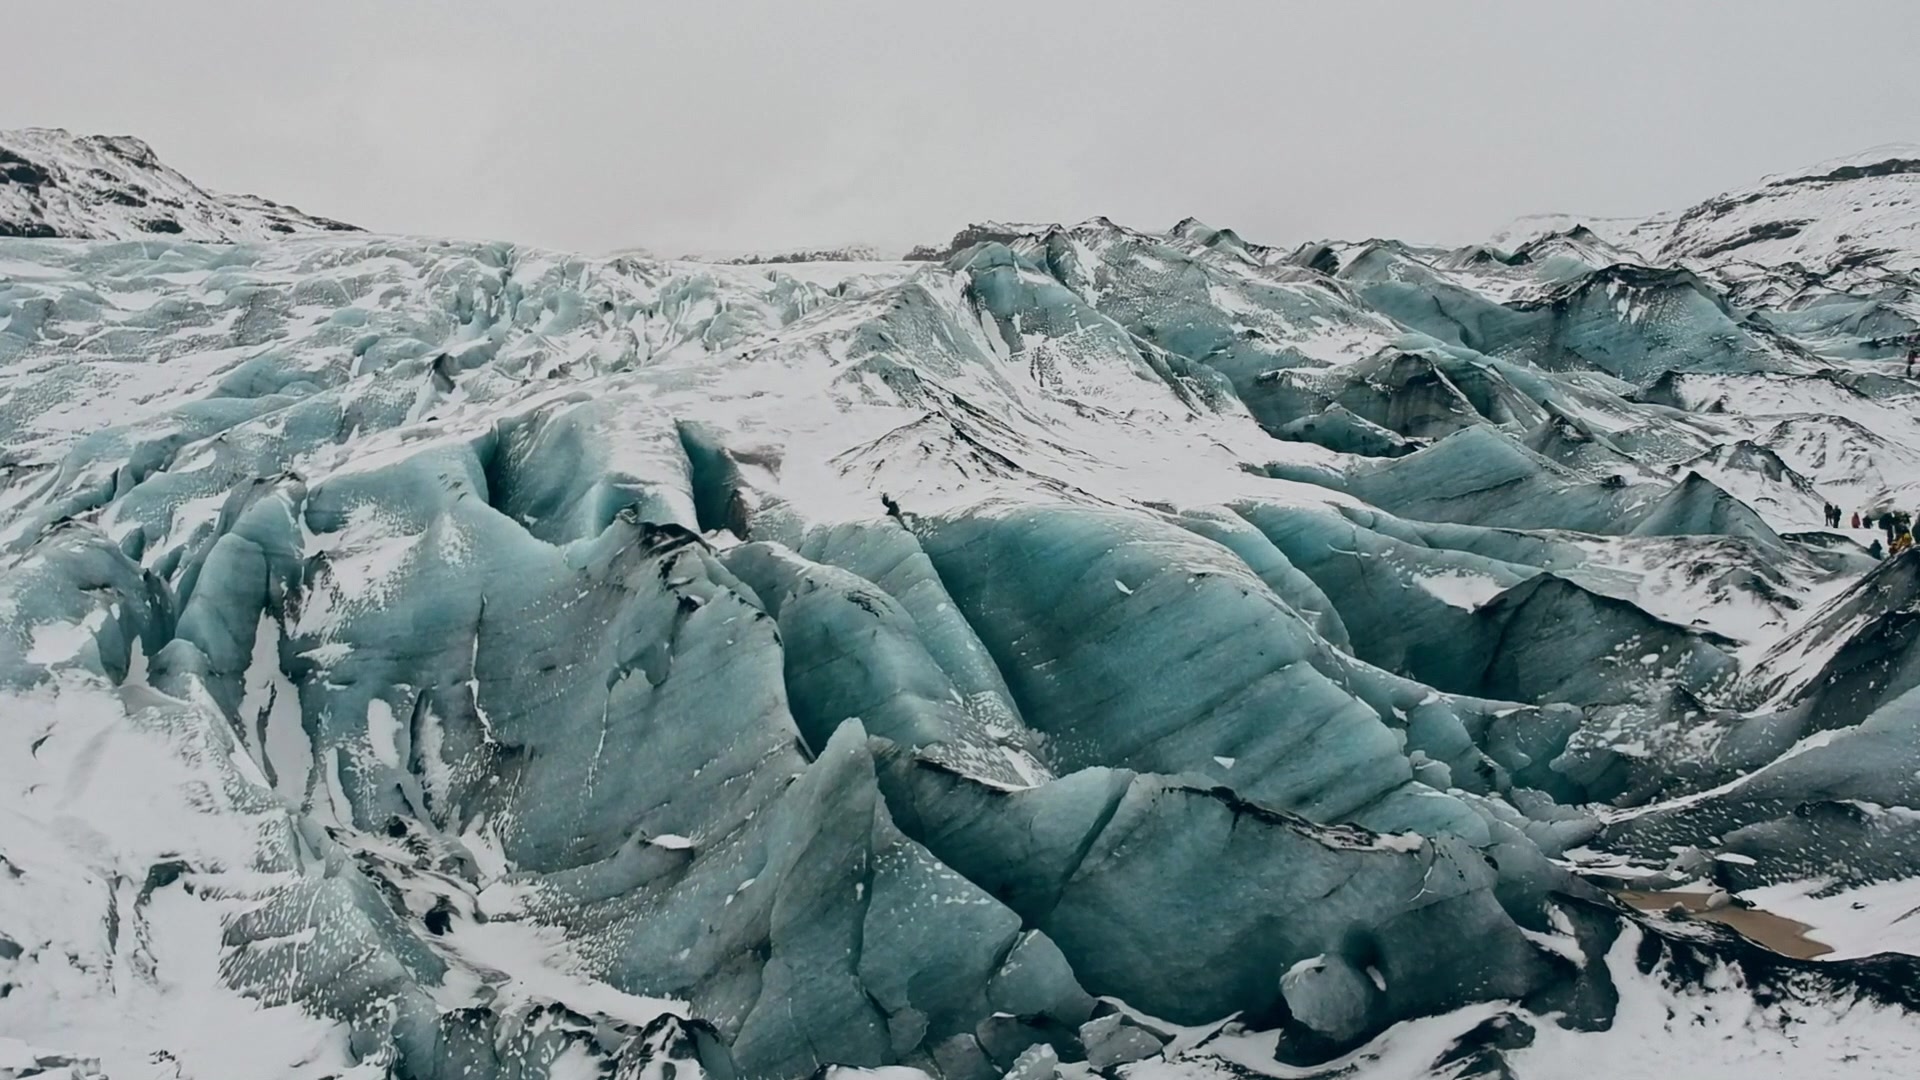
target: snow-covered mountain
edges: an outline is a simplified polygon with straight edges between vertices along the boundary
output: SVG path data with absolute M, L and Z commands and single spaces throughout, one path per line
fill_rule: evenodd
M 31 128 L 0 132 L 0 237 L 56 237 L 86 239 L 129 239 L 147 236 L 167 236 L 203 242 L 232 242 L 316 232 L 355 231 L 353 226 L 315 216 L 256 196 L 219 194 L 207 191 L 160 162 L 148 144 L 129 136 L 75 136 L 62 129 Z
M 1751 187 L 1717 195 L 1687 209 L 1638 219 L 1549 214 L 1521 217 L 1490 240 L 1495 246 L 1511 251 L 1541 237 L 1582 227 L 1648 262 L 1685 265 L 1720 278 L 1737 298 L 1754 306 L 1785 309 L 1815 308 L 1825 317 L 1843 317 L 1832 307 L 1837 297 L 1897 308 L 1908 332 L 1920 312 L 1912 277 L 1920 268 L 1920 144 L 1889 144 L 1764 179 Z
M 840 246 L 765 251 L 719 255 L 690 254 L 682 257 L 682 261 L 701 261 L 740 265 L 797 264 L 851 262 L 879 262 L 899 259 L 898 253 L 885 253 L 871 245 L 852 244 Z
M 1825 527 L 1824 503 L 1875 514 L 1920 504 L 1920 383 L 1904 377 L 1900 258 L 1877 255 L 1869 294 L 1826 267 L 1776 297 L 1717 254 L 1667 261 L 1625 232 L 1568 225 L 1509 244 L 1446 250 L 1376 240 L 1272 248 L 1191 219 L 1160 232 L 1095 219 L 1072 226 L 984 223 L 902 259 L 733 264 L 361 234 L 0 240 L 0 1076 L 793 1077 L 901 1068 L 951 1080 L 1280 1076 L 1903 1075 L 1920 1045 L 1920 712 L 1920 554 L 1876 558 L 1876 530 Z M 70 231 L 117 237 L 122 204 L 73 197 Z
M 1488 243 L 1504 251 L 1515 251 L 1532 242 L 1573 232 L 1576 228 L 1584 228 L 1622 251 L 1631 251 L 1643 261 L 1659 254 L 1670 235 L 1680 212 L 1669 212 L 1645 217 L 1615 217 L 1560 213 L 1527 214 L 1517 218 L 1488 238 Z
M 1901 272 L 1920 269 L 1920 144 L 1883 146 L 1764 180 L 1752 188 L 1713 197 L 1672 220 L 1658 253 L 1660 258 L 1741 262 L 1770 267 L 1792 264 L 1826 274 L 1845 266 L 1871 262 Z

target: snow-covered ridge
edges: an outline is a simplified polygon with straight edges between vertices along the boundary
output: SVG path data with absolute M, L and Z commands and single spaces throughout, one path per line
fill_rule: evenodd
M 127 239 L 148 236 L 167 236 L 203 242 L 235 242 L 306 233 L 353 231 L 354 227 L 250 195 L 232 195 L 208 192 L 161 162 L 148 144 L 129 136 L 75 136 L 62 129 L 28 128 L 0 132 L 0 236 L 83 239 Z
M 1664 258 L 1741 262 L 1771 267 L 1792 263 L 1823 274 L 1850 264 L 1873 262 L 1893 271 L 1920 271 L 1920 146 L 1887 146 L 1771 177 L 1751 188 L 1730 192 L 1699 204 L 1677 218 L 1660 252 Z
M 1489 237 L 1488 243 L 1501 250 L 1512 251 L 1551 235 L 1567 233 L 1578 227 L 1585 227 L 1606 243 L 1621 249 L 1657 253 L 1677 212 L 1645 217 L 1614 217 L 1555 212 L 1525 215 L 1515 219 Z
M 1716 195 L 1682 211 L 1669 211 L 1637 219 L 1558 214 L 1529 215 L 1515 220 L 1491 239 L 1497 246 L 1516 247 L 1541 236 L 1582 224 L 1609 242 L 1657 262 L 1685 262 L 1720 269 L 1792 267 L 1818 275 L 1871 268 L 1898 273 L 1920 273 L 1920 144 L 1887 144 L 1763 178 L 1751 186 Z
M 1802 168 L 1763 177 L 1759 186 L 1768 187 L 1807 182 L 1835 182 L 1862 178 L 1868 176 L 1920 171 L 1920 143 L 1898 142 L 1882 144 L 1808 165 Z
M 815 263 L 847 263 L 901 261 L 903 257 L 899 250 L 885 251 L 872 244 L 853 244 L 729 253 L 689 253 L 679 256 L 679 261 L 749 266 Z

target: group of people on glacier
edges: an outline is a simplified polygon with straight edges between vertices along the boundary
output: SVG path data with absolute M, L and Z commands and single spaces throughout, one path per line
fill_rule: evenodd
M 1877 538 L 1869 545 L 1868 552 L 1876 558 L 1899 555 L 1914 545 L 1913 515 L 1907 511 L 1890 509 L 1881 511 L 1877 516 L 1869 509 L 1851 514 L 1850 524 L 1852 529 L 1876 528 L 1885 534 L 1885 545 Z M 1844 512 L 1839 506 L 1827 503 L 1824 508 L 1825 524 L 1831 528 L 1840 528 Z

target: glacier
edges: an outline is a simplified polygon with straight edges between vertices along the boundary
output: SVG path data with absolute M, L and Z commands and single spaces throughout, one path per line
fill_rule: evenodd
M 1412 1076 L 1551 1075 L 1568 1047 L 1616 1048 L 1670 1016 L 1748 1012 L 1766 1047 L 1791 1047 L 1787 1024 L 1823 1024 L 1796 1067 L 1869 1075 L 1915 1047 L 1919 948 L 1850 948 L 1845 903 L 1920 904 L 1918 555 L 1875 560 L 1872 529 L 1824 528 L 1816 504 L 1874 513 L 1920 505 L 1919 390 L 1899 362 L 1920 332 L 1920 285 L 1907 218 L 1867 253 L 1807 224 L 1785 250 L 1766 212 L 1815 218 L 1920 182 L 1909 155 L 1867 156 L 1636 225 L 1533 220 L 1486 244 L 1455 250 L 1380 240 L 1268 247 L 1190 219 L 1167 229 L 986 223 L 893 260 L 867 248 L 700 261 L 365 233 L 262 200 L 206 193 L 137 143 L 37 130 L 0 137 L 0 1072 L 53 1075 L 779 1078 L 903 1069 L 947 1079 L 1333 1075 L 1362 1063 Z M 1777 901 L 1830 956 L 1787 957 L 1722 920 L 1634 909 L 1624 888 Z M 174 200 L 177 230 L 129 215 L 131 189 Z

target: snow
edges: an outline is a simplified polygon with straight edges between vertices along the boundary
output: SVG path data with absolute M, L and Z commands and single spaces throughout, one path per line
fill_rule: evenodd
M 1768 177 L 1752 188 L 1728 193 L 1709 202 L 1710 214 L 1696 211 L 1681 221 L 1662 251 L 1669 256 L 1707 258 L 1718 255 L 1768 267 L 1793 262 L 1816 269 L 1832 266 L 1842 255 L 1857 248 L 1858 237 L 1871 237 L 1872 247 L 1887 252 L 1889 268 L 1909 270 L 1920 268 L 1920 171 L 1913 167 L 1881 176 L 1857 175 L 1857 170 L 1883 163 L 1920 162 L 1920 147 L 1893 144 L 1784 174 Z M 1792 223 L 1777 235 L 1768 234 L 1766 227 L 1775 223 Z M 1845 178 L 1828 179 L 1840 171 Z
M 873 1068 L 861 1068 L 846 1066 L 829 1066 L 824 1074 L 833 1080 L 929 1080 L 928 1074 L 914 1068 L 903 1066 L 889 1066 Z
M 47 174 L 45 184 L 0 183 L 0 224 L 12 225 L 16 235 L 30 235 L 30 226 L 50 230 L 47 235 L 72 238 L 178 240 L 228 242 L 275 239 L 287 235 L 322 232 L 348 227 L 249 196 L 228 196 L 207 192 L 156 160 L 147 144 L 129 137 L 74 136 L 61 129 L 31 128 L 0 132 L 0 148 Z
M 1754 185 L 1716 196 L 1682 213 L 1668 212 L 1641 219 L 1562 214 L 1540 214 L 1519 218 L 1489 239 L 1496 246 L 1511 251 L 1529 241 L 1584 225 L 1608 243 L 1654 261 L 1694 260 L 1710 270 L 1739 266 L 1775 267 L 1792 262 L 1820 270 L 1834 265 L 1849 251 L 1871 249 L 1887 254 L 1889 268 L 1909 271 L 1920 264 L 1920 172 L 1828 179 L 1843 170 L 1875 166 L 1885 162 L 1920 161 L 1920 145 L 1887 144 L 1764 178 Z
M 561 1002 L 586 1016 L 601 1016 L 642 1027 L 661 1015 L 687 1015 L 684 1002 L 625 993 L 588 974 L 588 965 L 575 954 L 562 929 L 520 919 L 494 919 L 483 923 L 459 919 L 439 943 L 470 972 L 478 972 L 494 993 L 491 999 L 508 1006 L 502 1011 L 513 1012 L 512 1002 Z M 464 987 L 455 987 L 449 996 L 458 999 Z
M 69 1075 L 78 1080 L 82 1075 L 90 1077 L 97 1073 L 97 1059 L 87 1059 L 42 1047 L 35 1047 L 22 1040 L 0 1036 L 0 1074 L 11 1079 L 16 1076 L 45 1076 L 50 1078 L 61 1075 L 49 1071 L 70 1063 L 78 1068 Z
M 389 768 L 399 768 L 400 756 L 398 747 L 399 725 L 391 707 L 383 700 L 376 698 L 368 703 L 366 719 L 369 745 L 376 761 Z
M 257 755 L 263 772 L 273 777 L 275 791 L 291 806 L 299 806 L 307 794 L 313 763 L 313 749 L 300 715 L 297 690 L 281 670 L 278 651 L 280 634 L 278 625 L 263 613 L 257 627 L 246 690 L 239 713 L 244 722 L 250 720 L 265 730 L 261 747 L 248 740 L 248 748 Z M 243 722 L 242 741 L 249 739 Z
M 1739 896 L 1760 908 L 1808 925 L 1805 936 L 1834 949 L 1822 959 L 1843 960 L 1890 952 L 1920 956 L 1920 878 L 1912 878 L 1834 890 L 1827 879 L 1794 882 L 1743 891 Z
M 1612 246 L 1637 253 L 1656 254 L 1671 223 L 1672 214 L 1657 214 L 1644 218 L 1563 213 L 1541 213 L 1521 216 L 1497 231 L 1487 240 L 1491 245 L 1509 252 L 1516 250 L 1529 242 L 1584 226 Z
M 1587 1080 L 1592 1077 L 1684 1076 L 1692 1080 L 1753 1080 L 1757 1077 L 1819 1076 L 1837 1078 L 1905 1077 L 1920 1054 L 1920 1029 L 1905 1012 L 1865 1000 L 1818 1001 L 1778 1000 L 1763 1006 L 1749 994 L 1735 969 L 1720 967 L 1708 977 L 1712 989 L 1675 985 L 1664 965 L 1642 974 L 1634 959 L 1644 931 L 1628 927 L 1604 958 L 1621 1000 L 1614 1022 L 1604 1031 L 1572 1032 L 1517 1005 L 1489 1003 L 1399 1025 L 1357 1050 L 1315 1067 L 1289 1067 L 1274 1061 L 1275 1033 L 1245 1033 L 1233 1028 L 1170 1061 L 1154 1060 L 1121 1068 L 1125 1080 L 1219 1080 L 1250 1075 L 1292 1080 L 1347 1074 L 1372 1080 L 1436 1080 L 1459 1073 L 1439 1064 L 1458 1039 L 1483 1022 L 1505 1015 L 1528 1023 L 1536 1032 L 1530 1046 L 1502 1052 L 1515 1080 Z
M 314 539 L 313 550 L 327 552 L 327 578 L 311 593 L 312 601 L 301 609 L 299 627 L 302 633 L 323 633 L 353 611 L 375 608 L 386 602 L 426 535 L 424 531 L 409 531 L 409 524 L 369 507 L 355 509 L 344 528 Z
M 1463 572 L 1418 575 L 1414 579 L 1415 584 L 1429 594 L 1449 605 L 1468 610 L 1472 610 L 1490 601 L 1507 587 L 1495 578 Z
M 1623 809 L 1601 807 L 1596 811 L 1604 822 L 1627 821 L 1653 813 L 1685 808 L 1703 803 L 1716 797 L 1740 790 L 1750 782 L 1750 773 L 1716 786 L 1692 792 L 1671 799 Z M 1833 731 L 1820 731 L 1802 738 L 1773 760 L 1778 763 L 1830 744 L 1837 733 Z
M 108 613 L 105 609 L 97 609 L 81 622 L 57 622 L 40 624 L 32 628 L 32 643 L 24 657 L 29 664 L 50 665 L 68 660 L 92 643 L 94 634 L 106 620 Z
M 27 951 L 6 973 L 14 991 L 0 999 L 0 1033 L 30 1033 L 32 1043 L 100 1060 L 107 1076 L 148 1076 L 156 1053 L 171 1055 L 192 1076 L 375 1077 L 383 1073 L 370 1062 L 356 1066 L 347 1051 L 347 1030 L 288 1006 L 264 1008 L 226 987 L 219 973 L 224 921 L 248 907 L 267 879 L 252 869 L 263 834 L 248 818 L 216 812 L 222 788 L 210 758 L 197 765 L 177 755 L 185 732 L 170 736 L 130 723 L 116 692 L 89 677 L 72 675 L 29 694 L 0 693 L 0 713 L 14 722 L 0 726 L 0 839 L 6 860 L 18 873 L 0 873 L 0 926 Z M 199 868 L 193 893 L 176 884 L 137 897 L 152 865 L 177 858 Z M 119 934 L 107 934 L 109 912 L 118 909 Z

